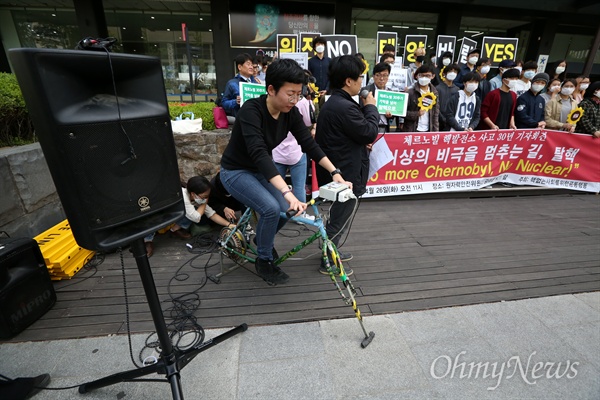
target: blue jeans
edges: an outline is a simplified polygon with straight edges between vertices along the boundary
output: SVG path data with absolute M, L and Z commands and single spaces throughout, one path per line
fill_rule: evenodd
M 256 211 L 260 216 L 256 229 L 256 240 L 258 257 L 265 260 L 273 260 L 272 253 L 276 233 L 285 225 L 287 219 L 280 217 L 280 212 L 286 212 L 289 208 L 289 204 L 284 198 L 281 192 L 270 183 L 266 179 L 261 173 L 244 170 L 227 170 L 221 167 L 221 180 L 226 190 L 235 198 L 242 203 Z
M 281 164 L 276 162 L 274 163 L 281 176 L 285 179 L 286 173 L 289 167 L 291 177 L 292 187 L 293 193 L 298 200 L 302 202 L 306 202 L 306 189 L 305 191 L 307 172 L 307 158 L 306 154 L 302 154 L 301 158 L 296 164 L 292 165 Z

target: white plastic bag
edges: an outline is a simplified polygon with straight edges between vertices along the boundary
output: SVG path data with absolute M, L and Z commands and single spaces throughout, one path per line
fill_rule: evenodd
M 174 134 L 181 134 L 200 133 L 202 130 L 202 118 L 192 120 L 188 119 L 171 121 L 172 130 Z

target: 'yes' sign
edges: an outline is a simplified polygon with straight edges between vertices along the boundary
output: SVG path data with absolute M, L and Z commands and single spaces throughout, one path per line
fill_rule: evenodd
M 484 57 L 489 58 L 491 62 L 491 66 L 496 67 L 505 59 L 515 60 L 516 56 L 518 42 L 518 38 L 508 38 L 488 37 L 484 37 L 482 43 L 482 52 L 481 56 Z

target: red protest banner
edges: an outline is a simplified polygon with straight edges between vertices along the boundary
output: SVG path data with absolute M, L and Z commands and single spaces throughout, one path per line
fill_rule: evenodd
M 377 171 L 368 182 L 365 197 L 471 190 L 499 182 L 595 192 L 600 192 L 600 141 L 589 135 L 571 134 L 557 131 L 524 129 L 495 131 L 406 133 L 400 134 L 387 133 L 379 140 L 385 140 L 391 152 L 391 160 Z

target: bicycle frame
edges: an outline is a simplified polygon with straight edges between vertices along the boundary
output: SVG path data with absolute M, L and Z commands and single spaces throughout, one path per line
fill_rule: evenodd
M 350 280 L 346 274 L 336 245 L 328 237 L 317 206 L 323 202 L 319 199 L 311 199 L 307 204 L 313 208 L 315 216 L 315 220 L 294 216 L 290 216 L 285 213 L 280 214 L 284 218 L 316 227 L 318 230 L 309 237 L 274 261 L 274 265 L 279 265 L 302 249 L 320 238 L 323 238 L 322 258 L 330 277 L 338 292 L 346 304 L 351 305 L 365 336 L 360 345 L 364 348 L 374 339 L 374 332 L 367 332 L 363 324 L 363 320 L 355 299 L 356 291 Z M 222 232 L 230 231 L 221 238 L 220 246 L 221 250 L 221 273 L 209 277 L 214 283 L 220 283 L 220 277 L 233 271 L 242 265 L 238 261 L 244 263 L 248 261 L 254 263 L 257 257 L 257 250 L 251 243 L 249 230 L 249 223 L 254 213 L 251 208 L 247 208 L 234 229 L 224 228 Z M 334 272 L 334 266 L 339 272 L 339 276 L 348 294 L 347 296 L 340 286 Z M 224 256 L 235 262 L 234 267 L 226 267 L 223 262 Z M 331 257 L 333 264 L 329 261 L 328 252 Z M 252 255 L 248 255 L 246 250 L 249 250 Z M 237 244 L 234 248 L 231 243 Z

